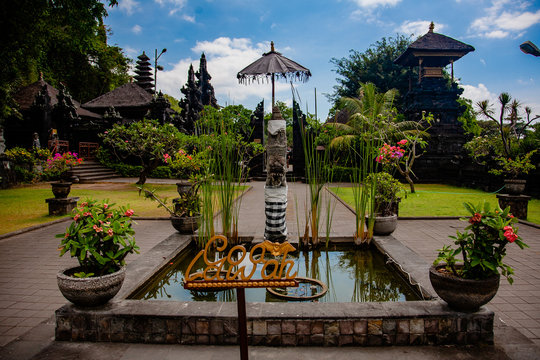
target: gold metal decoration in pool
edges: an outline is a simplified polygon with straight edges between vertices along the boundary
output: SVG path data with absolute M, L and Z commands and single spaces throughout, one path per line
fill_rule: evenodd
M 287 254 L 296 250 L 289 242 L 275 243 L 267 240 L 252 247 L 249 253 L 243 245 L 237 245 L 231 248 L 225 257 L 211 262 L 208 258 L 209 249 L 214 248 L 218 251 L 224 251 L 227 246 L 227 238 L 222 235 L 216 235 L 209 240 L 204 249 L 198 253 L 187 268 L 184 283 L 184 288 L 191 289 L 217 290 L 227 288 L 287 287 L 295 287 L 299 285 L 295 279 L 297 272 L 291 274 L 294 264 L 293 260 L 287 260 Z M 191 274 L 191 270 L 194 264 L 202 257 L 206 266 L 204 270 Z M 246 265 L 241 265 L 248 255 L 251 269 L 246 275 Z M 260 279 L 252 279 L 256 272 L 259 264 L 263 264 L 260 270 Z M 267 252 L 275 257 L 280 257 L 280 259 L 269 259 L 264 257 Z

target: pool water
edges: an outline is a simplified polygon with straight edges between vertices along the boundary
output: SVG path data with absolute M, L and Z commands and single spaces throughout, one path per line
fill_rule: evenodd
M 293 253 L 289 253 L 287 259 L 295 262 L 293 273 L 297 270 L 297 276 L 318 279 L 328 286 L 328 290 L 324 296 L 310 301 L 329 302 L 376 302 L 421 300 L 420 296 L 400 275 L 393 267 L 385 264 L 384 256 L 375 249 L 361 249 L 331 245 L 327 249 L 304 251 L 300 250 Z M 200 249 L 190 245 L 173 261 L 130 297 L 131 299 L 185 301 L 236 301 L 236 291 L 232 289 L 214 292 L 207 292 L 183 289 L 182 282 L 187 268 Z M 246 302 L 273 302 L 298 301 L 285 299 L 273 295 L 264 288 L 250 288 L 245 290 Z M 300 288 L 296 289 L 289 288 L 281 293 L 311 294 L 314 287 L 302 283 Z M 205 265 L 201 258 L 193 267 L 191 272 L 202 271 Z M 216 252 L 215 259 L 227 256 Z M 246 262 L 246 272 L 249 273 L 251 264 Z

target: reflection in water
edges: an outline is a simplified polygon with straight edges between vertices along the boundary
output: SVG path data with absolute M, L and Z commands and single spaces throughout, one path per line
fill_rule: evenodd
M 386 266 L 383 256 L 377 250 L 345 249 L 333 247 L 323 250 L 301 251 L 287 256 L 295 262 L 295 269 L 300 277 L 306 277 L 318 279 L 328 285 L 329 289 L 326 295 L 316 300 L 322 302 L 371 302 L 394 301 L 419 300 L 420 298 L 402 278 L 396 273 L 394 269 Z M 181 283 L 189 264 L 198 251 L 195 246 L 191 246 L 169 266 L 156 276 L 155 280 L 150 282 L 133 297 L 139 299 L 151 299 L 185 301 L 236 301 L 236 291 L 231 289 L 215 292 L 185 290 Z M 264 289 L 246 289 L 246 300 L 252 302 L 283 302 L 287 300 L 277 298 Z M 202 258 L 192 267 L 192 272 L 201 271 L 206 267 Z M 224 255 L 217 252 L 208 255 L 209 260 L 217 260 Z M 253 265 L 246 260 L 240 266 L 246 266 L 246 272 L 250 272 Z

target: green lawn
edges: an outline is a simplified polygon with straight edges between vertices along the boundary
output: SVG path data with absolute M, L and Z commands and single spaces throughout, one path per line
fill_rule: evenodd
M 465 216 L 466 214 L 462 204 L 465 202 L 471 202 L 475 204 L 486 201 L 492 203 L 493 205 L 497 204 L 496 195 L 477 190 L 438 184 L 417 184 L 415 187 L 417 192 L 413 194 L 409 193 L 402 200 L 399 206 L 399 216 Z M 536 199 L 532 199 L 529 203 L 528 210 L 528 221 L 540 224 L 540 200 Z M 342 187 L 340 188 L 334 187 L 330 189 L 351 206 L 353 206 L 353 196 L 351 188 Z
M 48 205 L 44 200 L 53 197 L 50 184 L 39 184 L 31 186 L 23 186 L 15 188 L 0 190 L 0 220 L 0 235 L 31 226 L 48 222 L 65 216 L 48 216 Z M 89 197 L 100 200 L 108 199 L 112 203 L 119 205 L 127 205 L 135 211 L 135 216 L 154 217 L 165 217 L 170 216 L 165 209 L 157 207 L 157 203 L 138 195 L 138 190 L 134 184 L 109 184 L 74 184 L 69 196 L 80 197 L 81 201 Z M 174 197 L 178 197 L 175 185 L 153 185 L 147 185 L 148 188 L 155 188 L 161 197 L 167 197 L 169 205 Z

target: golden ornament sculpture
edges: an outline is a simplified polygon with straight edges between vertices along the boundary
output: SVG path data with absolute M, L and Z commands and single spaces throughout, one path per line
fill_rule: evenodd
M 183 282 L 186 289 L 206 289 L 204 290 L 231 288 L 239 288 L 299 286 L 295 279 L 297 272 L 291 274 L 294 264 L 293 260 L 287 260 L 287 254 L 297 250 L 289 243 L 274 243 L 267 240 L 252 247 L 249 253 L 243 245 L 237 245 L 231 248 L 226 256 L 214 261 L 208 259 L 208 251 L 214 247 L 218 251 L 224 251 L 227 247 L 227 238 L 222 235 L 216 235 L 209 240 L 204 249 L 198 253 L 187 268 L 185 277 Z M 202 257 L 206 266 L 203 271 L 191 273 L 192 267 Z M 246 274 L 246 265 L 239 266 L 249 254 L 250 272 Z M 252 279 L 256 272 L 259 264 L 263 264 L 260 273 L 261 279 Z M 268 252 L 275 257 L 281 257 L 280 261 L 276 259 L 266 259 L 264 255 Z M 217 242 L 221 240 L 221 246 Z

